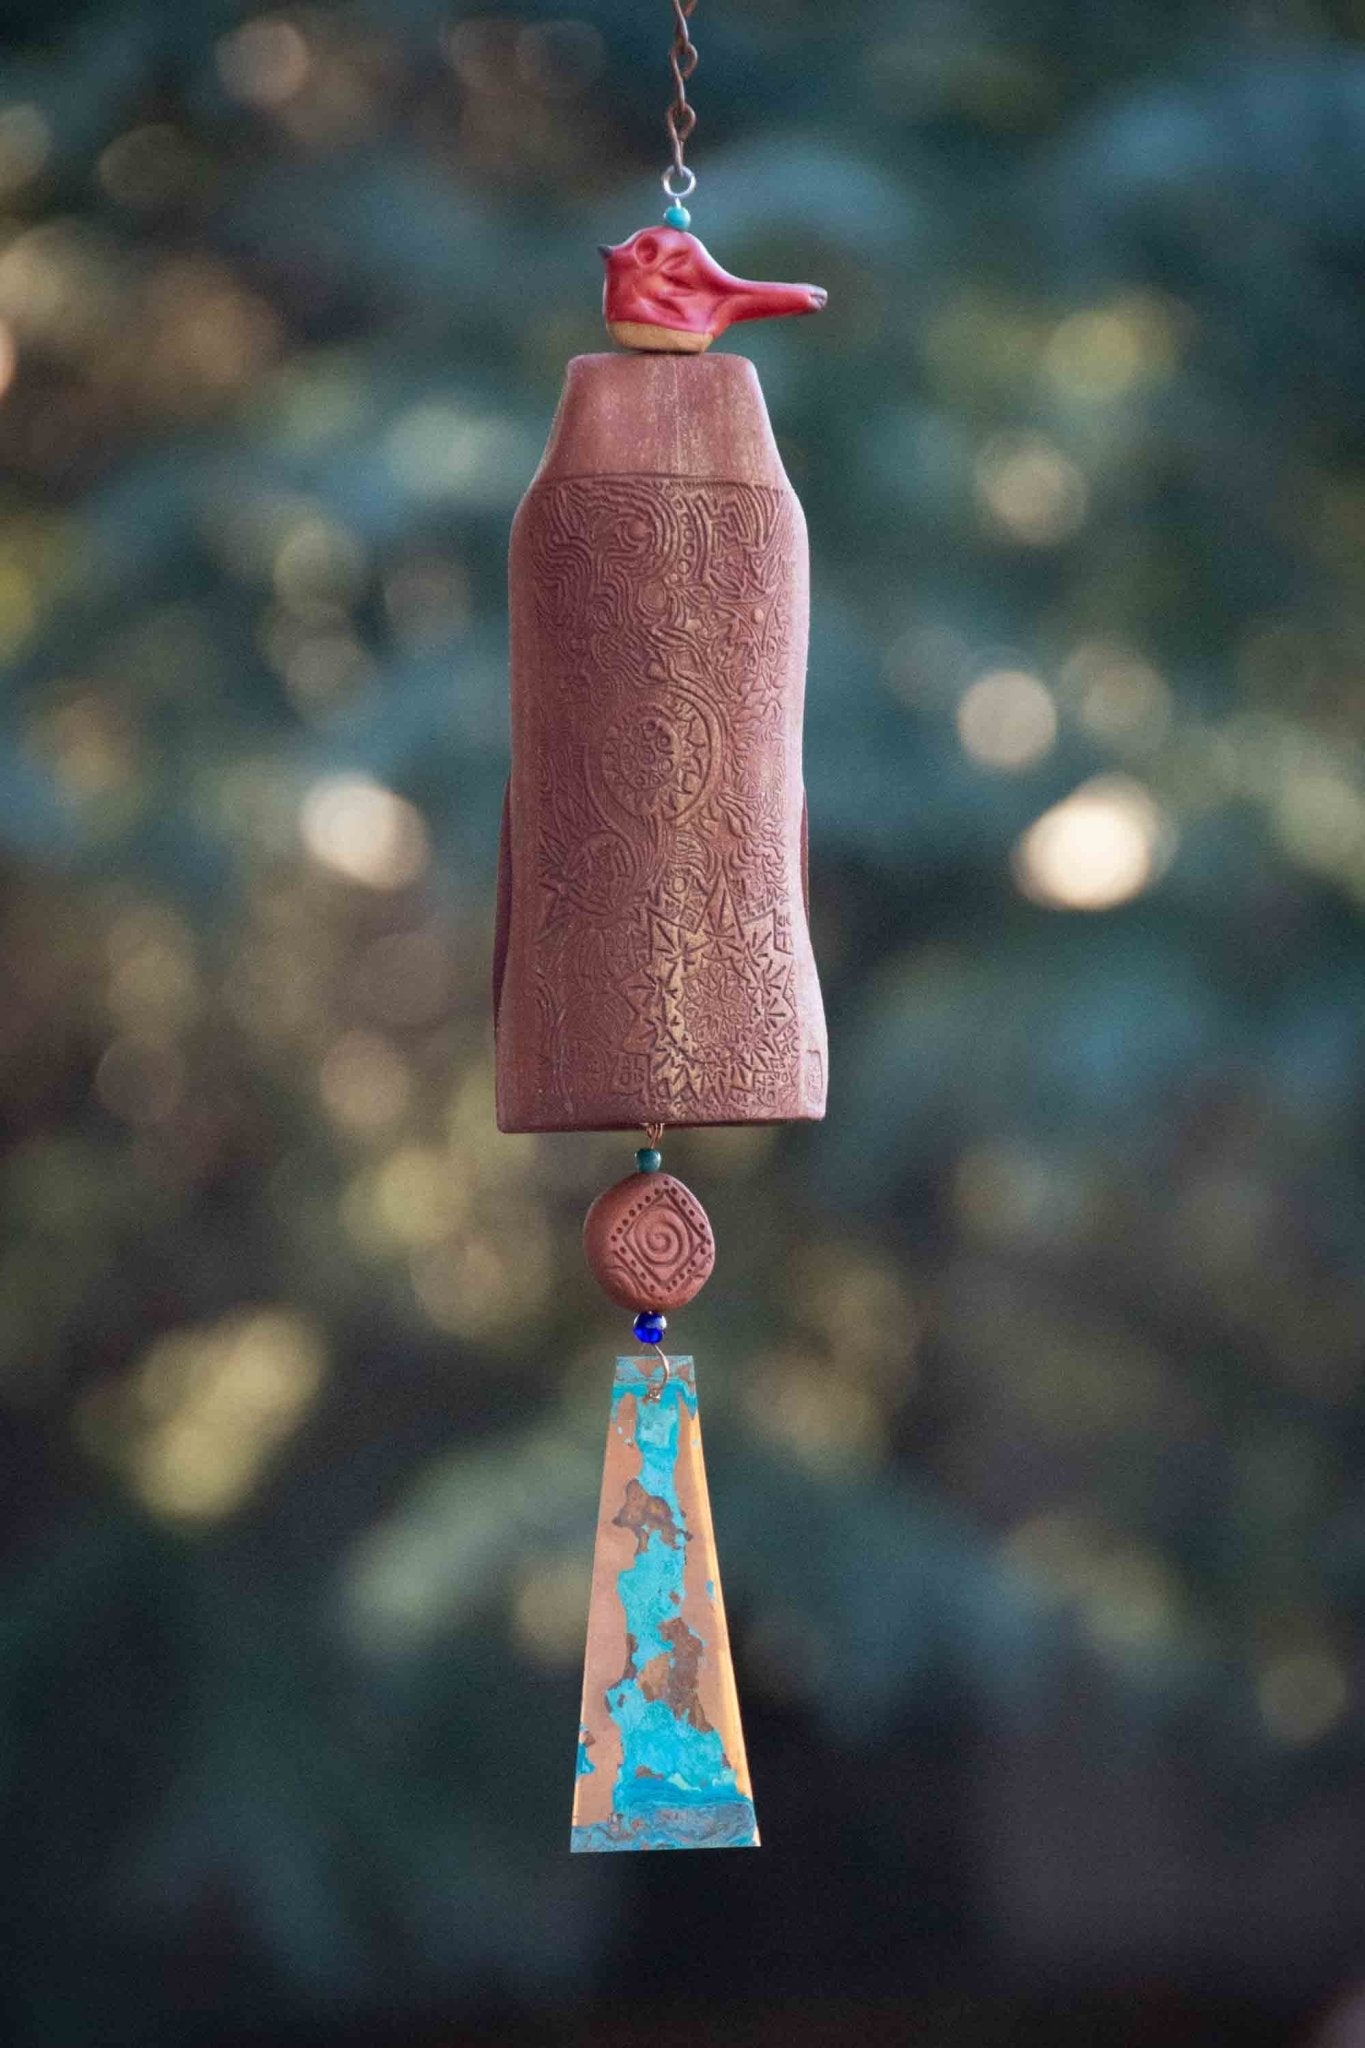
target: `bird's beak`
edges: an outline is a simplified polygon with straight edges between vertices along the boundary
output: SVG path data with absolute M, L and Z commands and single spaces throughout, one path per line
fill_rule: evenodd
M 760 283 L 741 282 L 737 293 L 734 319 L 747 319 L 816 312 L 823 309 L 828 298 L 825 289 L 802 284 Z
M 605 260 L 609 260 L 614 252 L 611 245 L 598 244 L 599 253 Z
M 694 265 L 699 281 L 717 295 L 720 328 L 737 321 L 816 312 L 826 306 L 827 294 L 823 288 L 812 285 L 751 281 L 727 273 L 703 248 L 695 252 Z

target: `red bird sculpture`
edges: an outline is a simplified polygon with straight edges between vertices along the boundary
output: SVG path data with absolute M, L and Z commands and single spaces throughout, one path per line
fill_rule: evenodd
M 663 227 L 642 229 L 621 245 L 600 247 L 605 261 L 604 315 L 609 334 L 619 346 L 638 351 L 702 353 L 730 324 L 743 320 L 819 311 L 828 299 L 824 289 L 806 284 L 753 282 L 733 276 L 717 264 L 697 238 L 682 229 Z

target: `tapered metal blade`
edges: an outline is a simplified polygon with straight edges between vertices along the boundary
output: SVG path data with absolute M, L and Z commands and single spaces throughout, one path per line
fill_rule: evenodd
M 738 1706 L 703 1459 L 693 1360 L 670 1357 L 666 1380 L 658 1358 L 617 1359 L 595 1548 L 571 1841 L 574 1852 L 757 1846 L 759 1841 Z

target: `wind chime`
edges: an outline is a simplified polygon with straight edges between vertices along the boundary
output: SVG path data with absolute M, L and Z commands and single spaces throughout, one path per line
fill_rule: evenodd
M 494 978 L 498 1122 L 504 1133 L 642 1129 L 634 1170 L 594 1200 L 583 1226 L 586 1261 L 609 1299 L 632 1314 L 637 1351 L 616 1361 L 595 1550 L 571 1839 L 574 1852 L 758 1845 L 704 1469 L 693 1358 L 664 1350 L 666 1318 L 696 1296 L 714 1267 L 715 1241 L 701 1202 L 661 1164 L 666 1129 L 821 1118 L 827 1081 L 824 1017 L 808 932 L 801 740 L 808 616 L 807 544 L 802 510 L 782 467 L 753 364 L 706 349 L 734 321 L 819 310 L 827 295 L 813 286 L 747 282 L 723 271 L 689 230 L 695 178 L 683 155 L 696 118 L 685 91 L 697 59 L 688 24 L 697 0 L 675 0 L 664 223 L 605 248 L 605 325 L 621 352 L 572 359 L 545 453 L 514 520 L 510 557 L 512 766 L 503 818 Z

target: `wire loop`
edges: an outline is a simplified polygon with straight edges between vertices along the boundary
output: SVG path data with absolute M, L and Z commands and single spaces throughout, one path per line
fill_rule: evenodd
M 665 115 L 665 125 L 670 140 L 672 161 L 662 178 L 663 189 L 671 201 L 686 199 L 695 189 L 697 179 L 684 162 L 685 147 L 695 128 L 697 117 L 686 96 L 686 85 L 697 65 L 698 53 L 690 37 L 689 21 L 698 0 L 671 0 L 674 22 L 674 37 L 669 60 L 674 83 L 674 95 Z

